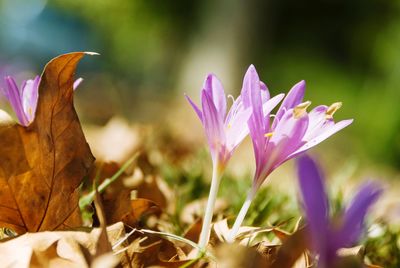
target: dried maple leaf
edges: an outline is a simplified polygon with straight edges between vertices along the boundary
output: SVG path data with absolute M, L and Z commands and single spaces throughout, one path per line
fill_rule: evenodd
M 78 52 L 59 56 L 48 63 L 43 72 L 39 89 L 39 96 L 35 118 L 29 126 L 25 127 L 9 122 L 0 122 L 0 226 L 12 228 L 19 233 L 63 229 L 80 225 L 81 220 L 78 205 L 78 187 L 92 165 L 94 158 L 86 141 L 77 115 L 73 103 L 73 77 L 77 64 L 84 55 L 89 53 Z

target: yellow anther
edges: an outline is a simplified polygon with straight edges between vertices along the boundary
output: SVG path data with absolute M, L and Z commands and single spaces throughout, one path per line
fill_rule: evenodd
M 264 137 L 269 138 L 273 136 L 274 132 L 271 132 L 264 134 Z
M 311 105 L 311 101 L 308 101 L 301 103 L 295 107 L 293 111 L 294 115 L 295 118 L 299 118 L 300 117 L 305 113 L 307 108 Z
M 31 117 L 32 115 L 32 108 L 30 107 L 29 106 L 28 113 Z
M 331 119 L 332 118 L 334 113 L 340 108 L 341 108 L 342 104 L 342 102 L 336 102 L 334 103 L 328 107 L 327 111 L 326 112 L 326 117 L 327 119 Z

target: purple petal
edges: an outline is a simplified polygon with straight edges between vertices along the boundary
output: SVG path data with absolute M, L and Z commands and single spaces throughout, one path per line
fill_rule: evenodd
M 239 113 L 244 110 L 245 110 L 242 100 L 241 96 L 238 96 L 234 101 L 225 119 L 225 126 L 227 127 L 233 120 L 237 115 Z
M 328 128 L 324 128 L 326 129 L 316 137 L 306 142 L 304 145 L 294 152 L 292 154 L 290 157 L 294 157 L 317 145 L 337 132 L 351 124 L 353 121 L 353 119 L 349 119 L 347 120 L 343 120 L 339 122 Z
M 288 93 L 281 106 L 276 114 L 276 118 L 279 120 L 281 119 L 285 112 L 285 111 L 295 107 L 303 101 L 305 91 L 305 87 L 306 85 L 304 80 L 303 80 L 298 83 L 294 85 Z M 273 129 L 275 126 L 274 124 Z
M 203 123 L 206 134 L 210 148 L 211 153 L 214 163 L 217 159 L 217 154 L 220 154 L 220 150 L 225 144 L 225 134 L 223 130 L 223 124 L 221 120 L 220 116 L 211 98 L 208 94 L 206 90 L 202 90 L 202 101 L 203 119 Z
M 316 129 L 320 127 L 327 119 L 326 112 L 328 108 L 328 106 L 324 105 L 319 105 L 313 109 L 308 113 L 309 115 L 310 124 L 308 129 L 307 132 L 307 133 L 311 133 L 312 132 Z
M 268 89 L 266 85 L 261 80 L 260 83 L 261 95 L 262 103 L 264 103 L 270 99 L 270 94 Z
M 248 122 L 250 132 L 256 157 L 256 162 L 260 153 L 256 153 L 262 148 L 265 147 L 265 141 L 264 134 L 269 131 L 269 125 L 264 123 L 263 109 L 261 89 L 262 85 L 260 82 L 258 75 L 254 66 L 251 64 L 246 73 L 243 81 L 243 85 L 241 95 L 243 101 L 244 107 L 252 107 L 252 114 Z M 264 97 L 266 97 L 266 91 Z
M 253 187 L 257 188 L 261 185 L 268 175 L 280 165 L 291 158 L 287 157 L 294 151 L 303 145 L 302 139 L 308 125 L 308 116 L 305 114 L 299 118 L 295 118 L 293 114 L 293 109 L 287 111 L 272 134 L 272 138 L 263 138 L 268 141 L 266 148 L 262 151 L 257 153 L 262 154 L 259 160 L 261 162 L 255 162 L 258 168 Z
M 198 107 L 191 99 L 188 95 L 184 94 L 185 97 L 193 108 L 197 115 L 203 124 L 203 116 L 202 112 Z
M 247 123 L 252 112 L 251 108 L 250 107 L 246 109 L 239 112 L 231 121 L 226 127 L 226 141 L 228 149 L 231 150 L 235 149 L 243 140 L 247 135 L 248 135 L 249 131 Z
M 308 224 L 315 250 L 321 254 L 325 254 L 328 232 L 329 218 L 329 205 L 324 184 L 324 176 L 313 159 L 306 155 L 299 157 L 297 161 L 299 183 L 305 212 L 307 217 Z
M 206 79 L 204 83 L 204 88 L 207 92 L 211 98 L 222 120 L 223 120 L 226 114 L 226 97 L 223 86 L 216 76 L 212 74 L 209 74 Z
M 262 104 L 260 82 L 259 77 L 255 68 L 254 65 L 250 65 L 244 77 L 242 89 L 241 94 L 245 107 L 249 107 L 252 106 L 256 109 L 254 110 L 259 110 L 261 111 Z
M 364 219 L 368 210 L 377 200 L 383 191 L 380 185 L 371 181 L 363 184 L 358 192 L 345 212 L 343 220 L 343 224 L 340 230 L 335 237 L 335 248 L 338 249 L 342 247 L 350 246 L 354 243 L 357 242 L 361 235 L 363 230 Z
M 286 95 L 282 94 L 279 94 L 277 95 L 265 102 L 263 102 L 263 115 L 266 117 L 270 117 L 270 115 L 271 111 L 275 108 L 284 97 Z
M 27 80 L 23 85 L 21 89 L 22 89 L 22 97 L 23 107 L 24 113 L 29 123 L 33 121 L 35 116 L 36 109 L 38 100 L 38 92 L 39 88 L 40 78 L 41 77 L 37 76 L 32 80 Z
M 23 109 L 21 92 L 20 91 L 17 86 L 13 78 L 9 76 L 5 77 L 5 79 L 7 87 L 6 92 L 6 96 L 10 103 L 19 121 L 22 125 L 26 126 L 30 123 L 26 117 Z
M 276 148 L 273 149 L 276 156 L 271 166 L 272 170 L 276 169 L 280 165 L 291 158 L 290 155 L 300 147 L 304 144 L 303 137 L 306 132 L 308 125 L 308 117 L 306 114 L 299 118 L 295 118 L 292 114 L 293 110 L 289 110 L 281 119 L 280 123 L 274 131 L 272 136 L 270 140 L 270 145 L 274 145 Z M 271 155 L 270 158 L 274 158 Z

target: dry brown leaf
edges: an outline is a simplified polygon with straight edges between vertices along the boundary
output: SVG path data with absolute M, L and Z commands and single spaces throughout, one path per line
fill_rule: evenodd
M 306 229 L 300 229 L 289 236 L 285 237 L 284 241 L 282 245 L 278 251 L 276 260 L 271 267 L 274 268 L 289 268 L 294 266 L 302 256 L 306 250 L 309 246 L 310 239 L 307 235 Z
M 94 158 L 86 141 L 77 115 L 73 105 L 73 77 L 77 64 L 86 53 L 79 52 L 59 56 L 48 63 L 43 72 L 39 89 L 39 97 L 35 119 L 27 128 L 16 124 L 4 123 L 0 127 L 0 225 L 14 229 L 18 233 L 63 229 L 80 225 L 81 221 L 78 205 L 78 186 L 92 165 Z
M 0 258 L 2 261 L 2 267 L 18 268 L 23 267 L 89 267 L 90 263 L 86 261 L 88 257 L 93 265 L 97 263 L 101 260 L 97 260 L 96 255 L 102 254 L 98 258 L 106 258 L 109 265 L 104 267 L 114 267 L 118 260 L 113 257 L 105 257 L 110 255 L 100 251 L 98 245 L 102 230 L 99 228 L 94 228 L 91 232 L 77 231 L 58 231 L 48 232 L 28 233 L 0 244 Z M 123 224 L 119 223 L 106 228 L 110 241 L 115 243 L 124 237 Z M 116 237 L 116 234 L 120 234 L 120 237 Z
M 271 244 L 271 243 L 267 241 L 263 241 L 263 242 L 258 243 L 252 247 L 252 248 L 256 249 L 258 253 L 266 259 L 268 263 L 272 263 L 272 261 L 276 259 L 276 256 L 278 251 L 280 247 L 280 245 Z
M 153 176 L 148 176 L 146 180 L 141 177 L 132 184 L 133 177 L 137 175 L 129 175 L 123 173 L 121 177 L 108 186 L 101 195 L 105 214 L 105 221 L 110 224 L 121 221 L 132 227 L 136 227 L 142 218 L 147 215 L 153 214 L 160 215 L 161 210 L 159 206 L 155 201 L 159 201 L 162 205 L 166 203 L 165 198 Z M 96 163 L 97 168 L 92 170 L 90 177 L 93 178 L 97 177 L 100 182 L 111 177 L 120 170 L 119 164 L 112 162 L 106 163 Z M 143 198 L 136 198 L 131 201 L 131 192 L 134 190 L 137 196 L 145 196 L 153 199 Z M 125 184 L 127 179 L 131 180 L 128 186 Z
M 185 231 L 184 238 L 185 238 L 197 243 L 198 242 L 202 227 L 202 218 L 198 218 L 195 222 L 190 225 L 189 228 Z
M 143 235 L 138 237 L 129 245 L 128 249 L 124 252 L 125 256 L 122 262 L 124 267 L 145 267 L 161 265 L 164 262 L 179 260 L 174 257 L 178 257 L 178 253 L 173 243 L 167 240 L 151 235 Z
M 141 219 L 141 218 L 150 214 L 158 214 L 162 211 L 161 210 L 155 203 L 150 200 L 144 199 L 142 198 L 138 198 L 131 201 L 132 213 L 134 218 L 138 223 Z
M 159 181 L 160 179 L 155 176 L 151 175 L 149 175 L 145 177 L 143 182 L 137 187 L 137 197 L 140 198 L 147 199 L 153 201 L 159 207 L 163 209 L 167 208 L 167 199 L 165 195 L 162 191 L 159 186 Z
M 222 244 L 216 248 L 216 255 L 217 259 L 216 263 L 210 263 L 210 267 L 227 268 L 264 267 L 269 267 L 266 259 L 261 256 L 255 249 L 246 247 L 238 244 Z
M 108 224 L 112 224 L 121 221 L 123 221 L 128 224 L 131 224 L 134 220 L 132 215 L 130 215 L 131 210 L 130 199 L 130 194 L 131 190 L 126 188 L 123 183 L 123 179 L 127 177 L 127 173 L 123 173 L 120 177 L 107 187 L 105 191 L 101 195 L 102 199 L 102 203 L 104 207 L 105 216 L 105 220 Z M 120 165 L 114 162 L 109 162 L 105 163 L 96 163 L 96 169 L 93 169 L 91 172 L 90 178 L 96 178 L 99 180 L 99 184 L 106 179 L 111 177 L 120 170 Z
M 235 239 L 237 242 L 244 246 L 249 245 L 249 244 L 258 234 L 263 233 L 274 231 L 274 227 L 263 228 L 247 226 L 241 226 L 238 231 L 238 233 Z M 228 225 L 227 219 L 223 219 L 223 220 L 217 222 L 213 224 L 213 236 L 215 233 L 215 237 L 221 242 L 223 242 L 227 241 L 227 237 L 229 237 L 230 231 L 231 230 Z

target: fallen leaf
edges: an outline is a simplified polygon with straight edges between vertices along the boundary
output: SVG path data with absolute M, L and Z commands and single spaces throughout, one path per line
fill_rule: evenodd
M 89 53 L 78 52 L 59 56 L 48 63 L 43 72 L 39 89 L 39 96 L 36 115 L 34 120 L 27 128 L 14 123 L 4 122 L 0 126 L 0 226 L 11 228 L 20 234 L 28 231 L 33 232 L 45 230 L 56 230 L 79 226 L 81 222 L 78 204 L 78 187 L 92 165 L 94 158 L 86 141 L 77 115 L 73 103 L 73 89 L 74 75 L 77 64 L 84 55 Z
M 308 234 L 304 228 L 298 230 L 294 233 L 285 237 L 282 246 L 279 248 L 275 262 L 270 266 L 273 268 L 288 268 L 292 267 L 296 264 L 297 265 L 299 260 L 309 246 L 310 239 L 307 236 Z
M 246 247 L 238 244 L 222 244 L 216 248 L 216 254 L 217 260 L 215 264 L 210 263 L 210 267 L 219 267 L 224 268 L 249 267 L 269 267 L 266 259 L 261 256 L 255 249 Z
M 197 243 L 198 242 L 202 227 L 202 218 L 200 218 L 195 221 L 195 222 L 191 224 L 187 230 L 185 231 L 184 238 L 185 238 Z
M 0 243 L 0 258 L 2 261 L 2 267 L 18 268 L 23 267 L 89 267 L 90 263 L 88 263 L 86 258 L 92 259 L 92 263 L 98 263 L 103 258 L 107 260 L 107 266 L 96 266 L 99 267 L 114 267 L 118 263 L 118 259 L 103 252 L 98 245 L 103 231 L 99 228 L 93 228 L 90 232 L 78 231 L 60 231 L 29 233 L 17 237 L 6 242 Z M 123 238 L 124 232 L 123 224 L 120 223 L 107 227 L 107 232 L 109 240 L 113 243 L 118 243 L 116 242 Z M 119 234 L 118 238 L 115 234 Z
M 167 206 L 167 199 L 162 191 L 159 186 L 160 182 L 159 183 L 160 179 L 155 176 L 151 175 L 149 175 L 144 178 L 143 184 L 142 182 L 137 188 L 137 197 L 150 200 L 157 204 L 160 208 L 165 209 Z
M 155 203 L 150 200 L 145 199 L 141 198 L 138 198 L 131 201 L 132 213 L 135 220 L 139 222 L 142 218 L 142 217 L 146 216 L 150 214 L 159 213 L 161 212 L 160 208 Z
M 244 246 L 249 245 L 249 243 L 253 241 L 256 236 L 261 233 L 266 233 L 274 231 L 275 227 L 269 227 L 263 228 L 247 226 L 241 226 L 238 231 L 235 241 Z M 227 219 L 223 219 L 223 220 L 217 222 L 213 224 L 213 232 L 220 242 L 225 242 L 227 241 L 230 234 L 230 230 L 231 230 L 228 225 Z

